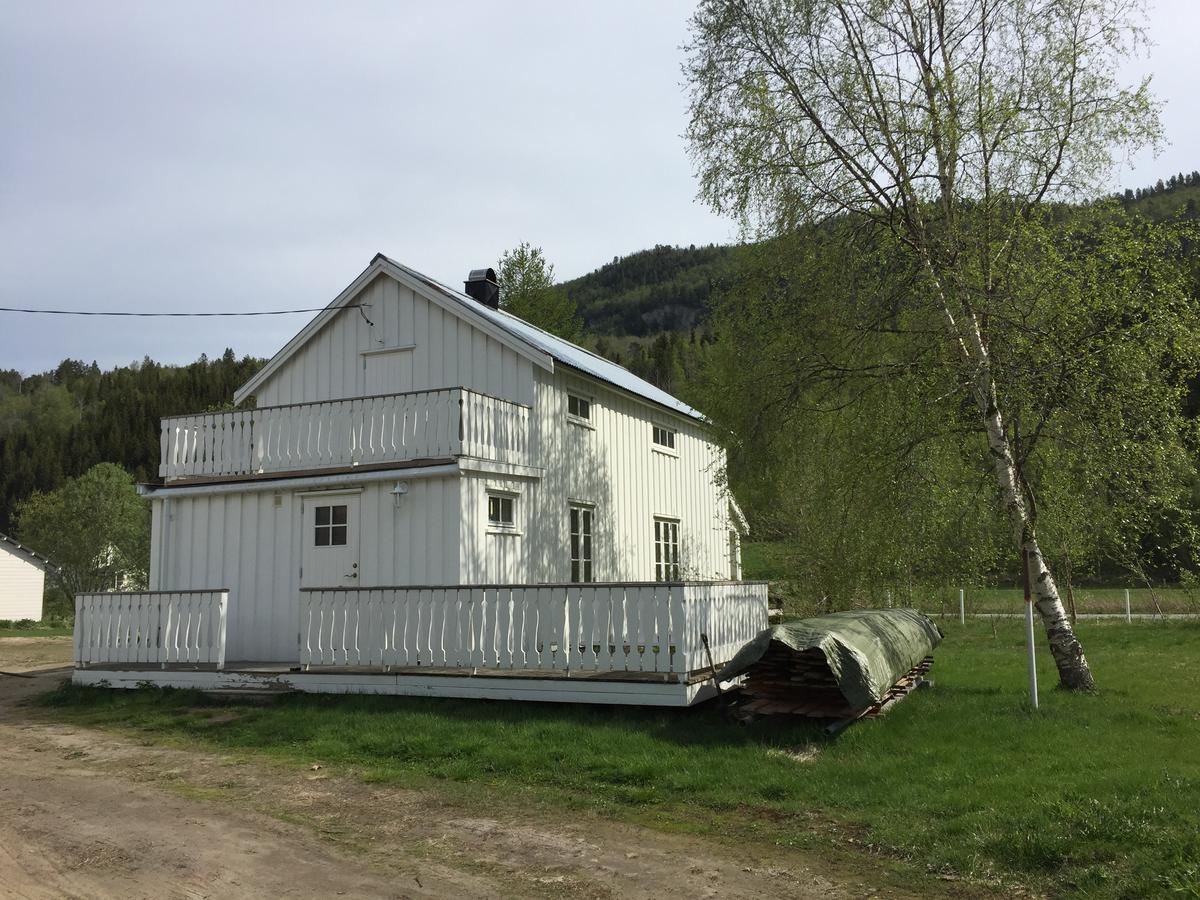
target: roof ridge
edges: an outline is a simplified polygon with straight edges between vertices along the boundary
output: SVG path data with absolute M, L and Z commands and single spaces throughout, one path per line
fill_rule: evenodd
M 513 327 L 505 328 L 513 336 L 540 351 L 549 354 L 565 364 L 608 383 L 640 395 L 645 399 L 683 415 L 702 420 L 704 416 L 688 404 L 636 374 L 622 365 L 501 309 L 484 306 L 487 315 L 495 315 L 503 318 L 498 324 L 505 325 L 504 319 L 510 320 L 545 337 L 550 347 L 539 346 Z M 556 344 L 561 344 L 585 354 L 602 366 L 611 366 L 672 402 L 647 395 L 646 391 L 621 384 L 597 372 L 587 370 L 556 354 L 552 348 Z M 452 300 L 478 312 L 479 302 L 464 293 L 381 253 L 375 258 L 384 260 L 415 278 L 423 281 L 446 294 Z

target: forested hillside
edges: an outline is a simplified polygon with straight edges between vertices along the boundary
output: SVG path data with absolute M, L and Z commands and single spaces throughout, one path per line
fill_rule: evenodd
M 702 320 L 712 289 L 736 262 L 737 248 L 728 246 L 678 247 L 660 245 L 651 249 L 618 258 L 591 273 L 563 284 L 566 293 L 577 304 L 587 329 L 595 334 L 644 336 L 666 331 L 689 331 Z
M 588 330 L 595 335 L 649 337 L 664 332 L 688 332 L 702 326 L 713 290 L 721 287 L 744 254 L 744 247 L 715 245 L 683 247 L 662 245 L 618 258 L 588 274 L 562 284 L 568 296 L 576 302 Z M 1200 170 L 1171 176 L 1146 187 L 1126 190 L 1114 196 L 1125 208 L 1158 222 L 1173 218 L 1200 219 Z
M 30 376 L 0 369 L 0 531 L 12 530 L 14 503 L 36 490 L 47 490 L 105 460 L 118 463 L 141 481 L 157 477 L 160 417 L 203 410 L 228 403 L 234 390 L 262 365 L 262 360 L 236 357 L 229 349 L 219 358 L 176 367 L 150 361 L 102 372 L 93 364 L 67 359 L 54 370 Z M 663 245 L 615 259 L 592 272 L 561 285 L 577 304 L 594 348 L 660 386 L 686 396 L 711 336 L 705 320 L 712 294 L 722 289 L 744 261 L 750 248 L 717 245 L 680 247 Z M 1127 208 L 1153 219 L 1200 218 L 1200 172 L 1181 173 L 1148 187 L 1124 192 L 1114 197 Z
M 164 366 L 147 359 L 141 363 L 102 372 L 96 365 L 68 359 L 52 371 L 26 377 L 15 371 L 0 371 L 0 532 L 10 532 L 15 503 L 35 491 L 55 488 L 67 477 L 79 475 L 98 462 L 117 462 L 141 482 L 158 477 L 159 419 L 164 416 L 210 409 L 228 403 L 235 388 L 257 371 L 264 361 L 247 357 L 238 360 L 231 349 L 217 360 L 202 359 L 185 367 Z

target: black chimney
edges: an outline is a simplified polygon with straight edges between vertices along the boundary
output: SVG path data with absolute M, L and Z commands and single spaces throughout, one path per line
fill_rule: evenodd
M 465 282 L 465 292 L 471 297 L 484 305 L 495 309 L 499 308 L 499 289 L 495 272 L 492 268 L 471 270 L 468 278 Z

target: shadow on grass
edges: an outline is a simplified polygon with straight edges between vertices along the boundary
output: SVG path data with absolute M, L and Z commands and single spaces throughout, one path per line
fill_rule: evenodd
M 386 727 L 399 717 L 431 720 L 435 718 L 451 728 L 482 729 L 499 733 L 518 728 L 525 731 L 553 728 L 636 732 L 686 748 L 711 748 L 752 745 L 765 746 L 827 744 L 837 740 L 825 732 L 826 721 L 784 716 L 767 717 L 746 725 L 733 721 L 723 698 L 685 709 L 502 700 L 296 693 L 283 695 L 266 705 L 224 697 L 212 697 L 201 692 L 148 685 L 136 691 L 66 684 L 38 698 L 37 705 L 116 724 L 146 724 L 160 716 L 182 716 L 198 709 L 236 708 L 248 718 L 271 718 L 307 722 L 315 730 L 340 719 L 375 720 Z

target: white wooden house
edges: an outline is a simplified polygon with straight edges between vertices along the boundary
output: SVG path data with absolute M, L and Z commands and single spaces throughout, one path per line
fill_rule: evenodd
M 472 271 L 464 294 L 381 255 L 234 395 L 238 411 L 179 416 L 162 421 L 160 484 L 142 488 L 153 504 L 150 593 L 80 596 L 76 638 L 79 681 L 145 682 L 147 666 L 168 664 L 154 680 L 183 686 L 281 681 L 298 688 L 680 704 L 692 702 L 712 689 L 702 677 L 766 625 L 766 586 L 740 582 L 739 539 L 745 523 L 723 485 L 724 451 L 707 436 L 702 414 L 621 367 L 499 310 L 493 271 Z
M 20 621 L 25 620 L 38 621 L 42 620 L 45 573 L 52 565 L 48 559 L 0 532 L 0 620 Z

